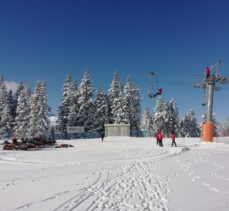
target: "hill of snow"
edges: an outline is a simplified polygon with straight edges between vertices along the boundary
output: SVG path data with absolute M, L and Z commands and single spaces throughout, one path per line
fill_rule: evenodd
M 74 144 L 74 148 L 53 148 L 37 151 L 3 151 L 1 146 L 0 153 L 0 209 L 6 211 L 17 210 L 21 211 L 48 210 L 62 211 L 73 210 L 136 210 L 140 211 L 145 210 L 165 211 L 169 210 L 184 211 L 206 211 L 229 210 L 229 169 L 228 165 L 229 155 L 229 138 L 219 138 L 217 143 L 208 144 L 199 142 L 199 139 L 191 138 L 177 139 L 178 147 L 171 147 L 171 139 L 164 139 L 164 147 L 157 147 L 154 138 L 110 137 L 112 138 L 105 138 L 103 143 L 100 139 L 86 140 L 59 140 L 58 143 Z

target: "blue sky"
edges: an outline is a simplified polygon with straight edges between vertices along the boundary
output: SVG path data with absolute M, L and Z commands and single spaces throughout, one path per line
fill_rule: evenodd
M 166 102 L 175 97 L 181 116 L 192 107 L 199 118 L 203 112 L 202 102 L 203 98 L 203 90 L 192 88 L 192 84 L 201 81 L 206 66 L 211 65 L 221 59 L 223 63 L 220 68 L 221 74 L 229 76 L 229 2 L 225 0 L 143 0 L 139 1 L 131 0 L 95 0 L 71 0 L 66 1 L 54 0 L 9 0 L 0 2 L 0 73 L 4 75 L 7 81 L 23 81 L 34 87 L 37 80 L 46 80 L 48 87 L 49 103 L 54 113 L 57 113 L 57 109 L 62 97 L 62 87 L 66 76 L 69 72 L 79 84 L 83 75 L 84 70 L 88 69 L 93 81 L 93 89 L 103 86 L 106 90 L 109 88 L 115 69 L 119 74 L 121 81 L 125 82 L 127 76 L 130 75 L 132 81 L 140 87 L 142 95 L 142 108 L 148 107 L 153 108 L 156 100 L 150 100 L 147 96 L 147 90 L 150 85 L 148 72 L 153 71 L 157 73 L 160 87 L 164 89 L 163 98 Z M 229 84 L 223 90 L 215 94 L 214 109 L 217 119 L 222 121 L 229 116 Z

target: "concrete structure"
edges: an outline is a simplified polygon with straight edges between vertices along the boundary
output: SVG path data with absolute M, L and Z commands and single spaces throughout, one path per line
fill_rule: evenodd
M 130 136 L 130 124 L 106 124 L 104 125 L 105 127 L 105 135 L 106 137 L 111 136 Z

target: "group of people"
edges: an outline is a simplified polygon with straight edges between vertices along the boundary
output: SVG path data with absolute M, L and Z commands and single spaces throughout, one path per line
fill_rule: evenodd
M 156 134 L 156 138 L 157 142 L 156 141 L 157 145 L 160 145 L 158 146 L 163 147 L 163 141 L 162 143 L 163 137 L 163 136 L 161 132 L 160 131 Z M 175 145 L 176 148 L 177 146 L 177 145 L 175 141 L 176 137 L 174 132 L 172 132 L 170 138 L 171 136 L 172 141 L 172 145 L 171 146 Z

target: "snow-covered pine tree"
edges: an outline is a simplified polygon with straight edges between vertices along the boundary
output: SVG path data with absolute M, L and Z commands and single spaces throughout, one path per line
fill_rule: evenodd
M 14 96 L 16 100 L 17 100 L 21 92 L 25 87 L 25 86 L 23 82 L 19 82 L 17 89 Z
M 137 86 L 133 84 L 130 78 L 128 76 L 126 85 L 124 87 L 124 103 L 123 105 L 125 118 L 125 122 L 130 124 L 130 130 L 131 136 L 139 136 L 140 134 L 141 114 L 141 101 L 140 90 Z
M 0 136 L 3 137 L 9 137 L 11 134 L 12 125 L 11 124 L 13 120 L 12 119 L 10 108 L 8 103 L 7 102 L 7 95 L 8 95 L 5 83 L 4 78 L 5 77 L 1 76 L 0 81 Z
M 121 124 L 126 123 L 126 110 L 124 110 L 124 100 L 123 96 L 120 95 L 119 97 L 114 99 L 113 104 L 114 102 L 112 110 L 113 120 L 115 124 Z
M 46 82 L 40 82 L 39 88 L 38 91 L 38 100 L 39 110 L 38 117 L 37 121 L 38 131 L 37 130 L 38 135 L 44 136 L 48 137 L 50 132 L 50 123 L 48 109 L 49 111 L 48 102 L 48 98 L 46 88 Z
M 7 91 L 4 79 L 4 78 L 1 74 L 0 81 L 0 122 L 1 120 L 2 115 L 7 99 Z
M 30 114 L 29 129 L 28 133 L 30 137 L 39 136 L 49 136 L 50 128 L 50 123 L 48 115 L 48 104 L 47 100 L 46 83 L 44 82 L 37 82 L 37 87 L 36 85 L 35 91 L 31 98 Z
M 16 111 L 18 102 L 18 98 L 21 92 L 25 87 L 24 83 L 22 82 L 21 81 L 18 85 L 17 89 L 13 96 L 13 105 L 12 109 L 13 117 L 14 121 L 16 117 Z M 31 89 L 30 92 L 28 87 L 28 92 L 31 97 L 32 92 L 31 94 Z
M 17 107 L 16 112 L 15 125 L 14 130 L 18 138 L 19 137 L 24 137 L 27 135 L 29 123 L 30 115 L 30 98 L 29 93 L 28 93 L 26 88 L 24 86 L 18 97 Z
M 68 117 L 67 126 L 77 126 L 78 124 L 78 115 L 80 107 L 79 102 L 79 91 L 78 91 L 76 82 L 72 83 L 71 83 L 68 90 L 68 98 L 70 103 L 69 104 L 69 113 Z
M 10 109 L 7 103 L 6 103 L 3 110 L 1 117 L 0 132 L 0 137 L 4 138 L 9 137 L 13 134 L 10 133 L 12 133 L 12 129 L 11 127 L 12 125 L 10 124 L 12 121 L 10 113 Z
M 16 115 L 15 106 L 15 102 L 12 90 L 9 90 L 7 97 L 7 103 L 9 107 L 10 111 L 10 117 L 11 121 L 10 124 L 11 130 L 12 132 L 15 125 L 15 119 Z
M 163 133 L 163 134 L 167 132 L 165 130 L 166 125 L 165 123 L 166 115 L 165 104 L 161 96 L 160 95 L 157 99 L 156 104 L 154 111 L 154 113 L 153 120 L 154 118 L 153 125 L 153 129 L 155 132 L 155 133 L 159 132 L 159 131 Z
M 72 98 L 71 93 L 72 95 L 71 88 L 75 86 L 75 82 L 72 78 L 71 75 L 67 75 L 66 79 L 63 86 L 63 97 L 62 101 L 59 106 L 58 113 L 58 119 L 59 131 L 66 135 L 67 131 L 67 124 L 69 117 L 71 100 L 70 99 Z
M 131 135 L 134 136 L 139 136 L 140 134 L 141 117 L 141 99 L 140 90 L 138 86 L 133 86 L 133 90 L 132 95 L 133 93 L 132 102 L 132 112 L 131 129 Z
M 151 113 L 150 108 L 149 110 L 148 106 L 144 112 L 143 116 L 142 129 L 145 129 L 147 133 L 147 136 L 151 136 L 155 134 L 155 131 L 153 129 L 153 115 Z
M 70 106 L 70 107 L 68 119 L 67 124 L 67 126 L 77 126 L 78 124 L 78 109 L 73 105 Z
M 35 93 L 32 94 L 30 98 L 30 113 L 29 124 L 27 134 L 26 136 L 30 138 L 32 138 L 36 136 L 37 136 L 37 120 L 39 111 L 38 102 L 38 97 L 36 93 L 36 91 L 35 89 Z M 37 90 L 37 87 L 36 88 Z
M 173 131 L 177 136 L 179 134 L 180 126 L 179 114 L 177 106 L 175 101 L 173 98 L 167 103 L 166 102 L 165 108 L 166 112 L 165 127 L 165 131 L 168 138 Z
M 222 124 L 220 128 L 220 132 L 222 136 L 229 136 L 229 118 L 227 118 L 223 124 Z
M 130 128 L 132 128 L 133 114 L 133 109 L 134 111 L 133 104 L 133 85 L 131 80 L 129 76 L 127 79 L 126 86 L 125 84 L 123 92 L 124 96 L 123 98 L 124 100 L 123 107 L 124 111 L 125 119 L 124 118 L 125 123 L 130 124 Z
M 122 101 L 121 97 L 122 95 L 122 88 L 121 83 L 119 79 L 118 74 L 119 73 L 115 72 L 114 73 L 110 88 L 108 91 L 109 107 L 109 123 L 112 124 L 116 121 L 115 120 L 114 113 L 119 110 L 118 105 L 119 104 L 120 106 L 120 101 Z M 118 99 L 119 97 L 119 101 Z
M 95 108 L 94 123 L 94 130 L 100 133 L 104 131 L 104 124 L 108 124 L 108 103 L 107 98 L 105 92 L 101 87 L 97 92 L 96 95 L 95 102 L 94 100 Z
M 95 110 L 94 109 L 94 105 L 92 100 L 93 94 L 91 78 L 88 72 L 85 72 L 79 87 L 79 101 L 80 107 L 78 115 L 78 121 L 79 125 L 84 127 L 85 131 L 85 132 L 89 132 L 93 130 L 94 114 Z
M 182 118 L 180 125 L 181 131 L 180 130 L 181 136 L 190 137 L 199 137 L 200 135 L 200 130 L 198 125 L 197 120 L 195 116 L 195 112 L 191 109 L 185 116 L 183 120 Z

